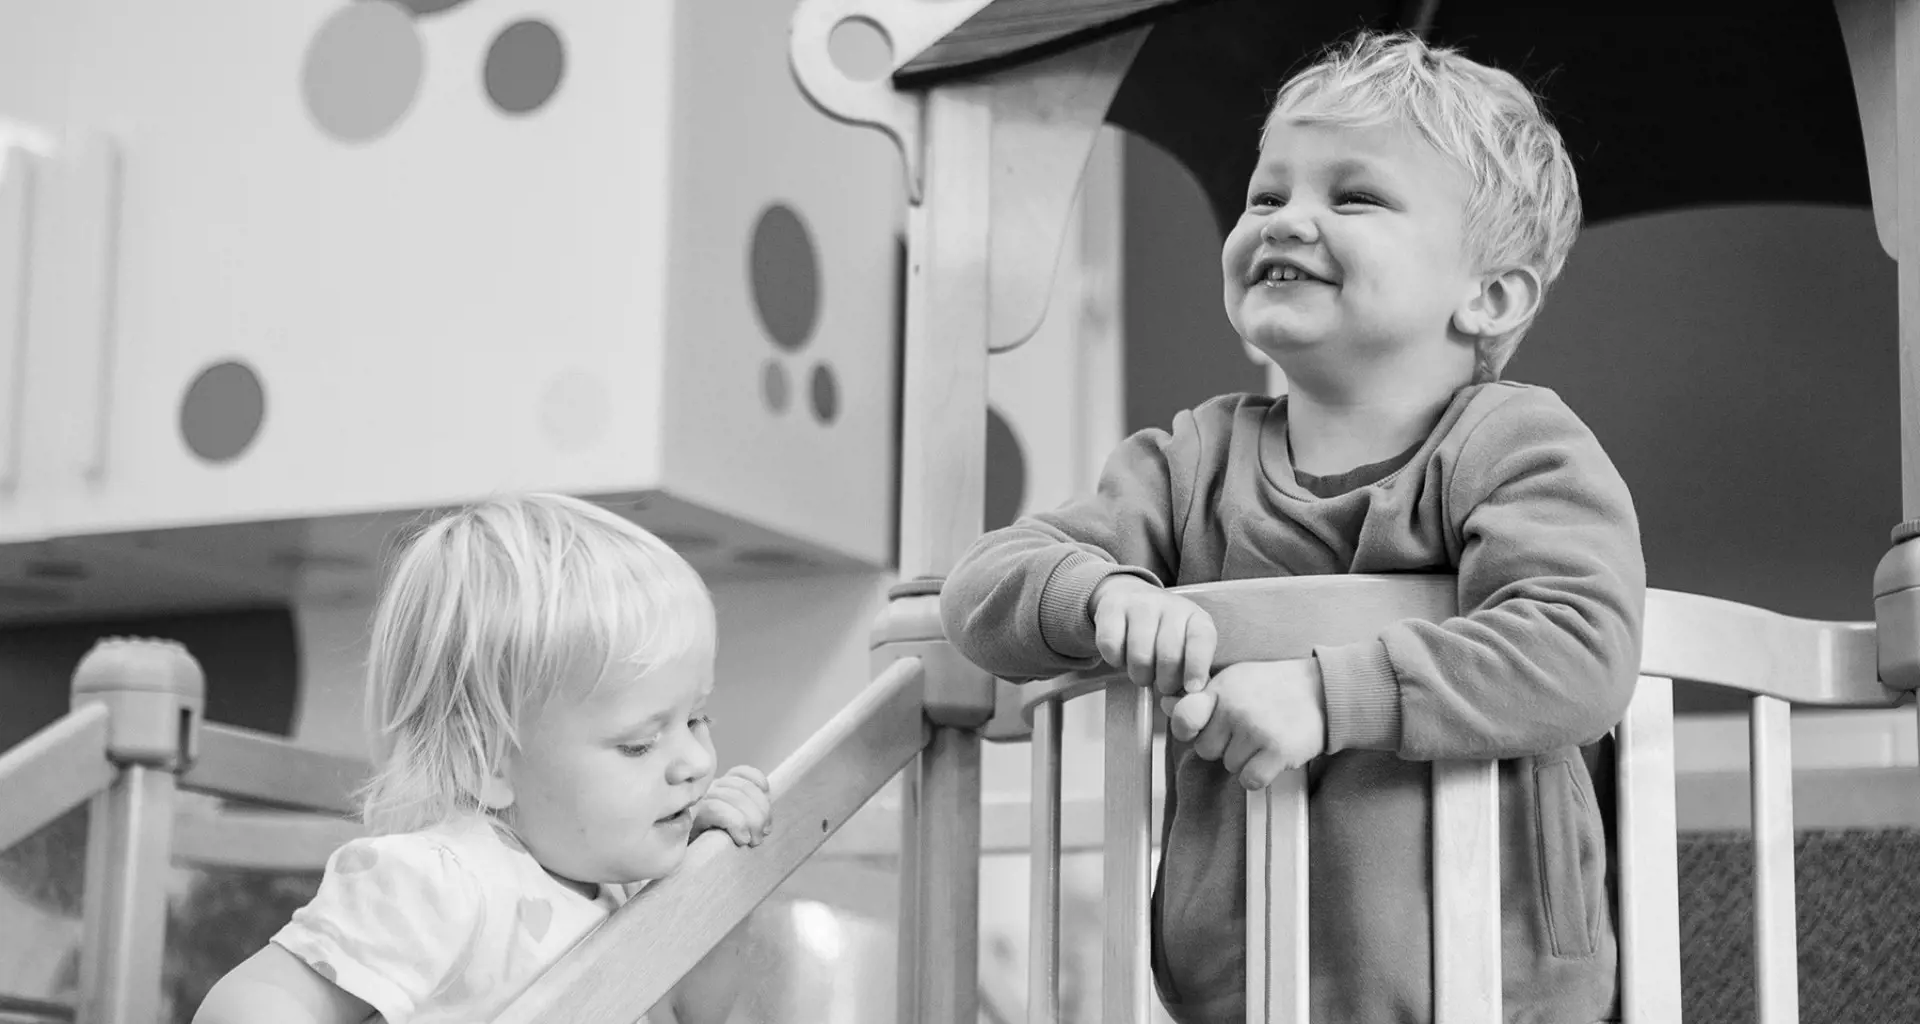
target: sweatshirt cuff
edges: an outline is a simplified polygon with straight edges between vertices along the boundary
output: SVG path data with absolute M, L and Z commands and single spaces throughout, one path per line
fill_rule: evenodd
M 1042 590 L 1039 610 L 1041 635 L 1044 642 L 1055 654 L 1063 658 L 1083 659 L 1097 656 L 1090 602 L 1093 591 L 1102 580 L 1117 574 L 1135 575 L 1158 586 L 1160 582 L 1145 571 L 1117 564 L 1084 551 L 1074 551 L 1058 562 Z
M 1314 653 L 1321 670 L 1326 709 L 1327 754 L 1349 749 L 1396 751 L 1400 745 L 1402 729 L 1399 687 L 1385 644 L 1377 640 L 1357 644 L 1316 648 Z

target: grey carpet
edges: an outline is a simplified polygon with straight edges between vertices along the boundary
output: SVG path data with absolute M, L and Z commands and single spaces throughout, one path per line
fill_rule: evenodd
M 1799 988 L 1802 1024 L 1888 1024 L 1920 1021 L 1920 831 L 1808 831 L 1795 842 Z M 1756 1018 L 1753 984 L 1751 844 L 1747 834 L 1683 834 L 1679 848 L 1680 914 L 1685 1024 L 1751 1024 Z

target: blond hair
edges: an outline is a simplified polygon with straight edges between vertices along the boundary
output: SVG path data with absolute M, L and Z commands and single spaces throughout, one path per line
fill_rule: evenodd
M 1456 49 L 1432 46 L 1409 34 L 1362 33 L 1292 78 L 1279 92 L 1266 124 L 1281 118 L 1296 122 L 1354 126 L 1399 122 L 1409 125 L 1466 172 L 1471 187 L 1463 216 L 1468 256 L 1482 271 L 1519 265 L 1539 274 L 1543 290 L 1560 275 L 1581 224 L 1581 202 L 1574 168 L 1558 131 L 1545 116 L 1531 91 L 1512 74 L 1471 61 Z M 1495 380 L 1532 320 L 1480 347 L 1478 377 Z
M 536 494 L 484 501 L 429 523 L 408 540 L 395 561 L 373 618 L 365 708 L 375 771 L 362 793 L 362 818 L 374 833 L 409 832 L 479 809 L 483 783 L 517 746 L 525 723 L 569 681 L 588 689 L 617 666 L 643 672 L 712 642 L 715 626 L 710 595 L 696 572 L 666 544 L 638 526 L 590 503 L 558 495 Z

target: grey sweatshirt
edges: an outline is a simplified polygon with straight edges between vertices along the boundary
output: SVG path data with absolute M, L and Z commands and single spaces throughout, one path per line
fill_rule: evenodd
M 1312 998 L 1315 1024 L 1427 1024 L 1432 1014 L 1428 765 L 1434 758 L 1500 759 L 1504 1017 L 1515 1024 L 1591 1024 L 1616 1012 L 1616 949 L 1608 901 L 1606 840 L 1593 781 L 1580 749 L 1618 724 L 1636 681 L 1646 576 L 1635 514 L 1626 486 L 1592 434 L 1552 391 L 1503 381 L 1461 389 L 1425 441 L 1383 476 L 1327 498 L 1295 474 L 1287 448 L 1285 398 L 1228 395 L 1177 416 L 1172 431 L 1146 430 L 1128 438 L 1110 458 L 1095 494 L 986 535 L 969 550 L 944 586 L 942 608 L 948 636 L 968 658 L 1006 680 L 1029 681 L 1098 665 L 1088 601 L 1099 581 L 1123 571 L 1169 586 L 1247 578 L 1340 573 L 1457 572 L 1460 616 L 1441 623 L 1402 621 L 1365 642 L 1316 648 L 1327 704 L 1328 754 L 1309 765 Z M 1231 774 L 1170 739 L 1163 853 L 1153 903 L 1154 974 L 1162 999 L 1181 1024 L 1237 1024 L 1244 1019 L 1244 792 Z

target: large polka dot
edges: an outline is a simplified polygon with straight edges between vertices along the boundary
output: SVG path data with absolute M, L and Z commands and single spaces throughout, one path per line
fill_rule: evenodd
M 418 93 L 424 66 L 422 45 L 409 10 L 389 0 L 364 0 L 341 7 L 323 24 L 308 46 L 302 69 L 302 91 L 309 114 L 322 130 L 339 141 L 351 143 L 366 142 L 386 133 L 404 117 Z
M 815 327 L 819 304 L 819 275 L 815 247 L 803 219 L 787 205 L 775 203 L 762 212 L 754 228 L 749 255 L 749 287 L 763 328 L 776 345 L 791 352 L 806 344 Z
M 990 407 L 987 414 L 984 520 L 985 529 L 992 530 L 1008 525 L 1018 517 L 1025 502 L 1026 466 L 1023 447 L 1016 433 L 998 410 Z
M 550 926 L 553 914 L 553 907 L 546 899 L 527 897 L 520 900 L 518 906 L 518 914 L 521 926 L 525 929 L 531 938 L 537 942 L 544 939 Z
M 511 24 L 496 37 L 487 54 L 483 74 L 485 90 L 496 107 L 508 114 L 526 114 L 544 105 L 556 92 L 564 73 L 565 59 L 564 45 L 556 31 L 544 21 L 527 20 Z
M 836 378 L 830 366 L 823 362 L 815 367 L 811 376 L 810 389 L 811 407 L 816 418 L 823 424 L 831 424 L 837 417 L 839 409 L 839 391 Z
M 179 418 L 180 431 L 188 448 L 201 458 L 211 462 L 223 462 L 236 458 L 251 444 L 261 427 L 264 416 L 264 391 L 258 376 L 245 363 L 226 360 L 207 368 L 191 384 L 181 402 Z

